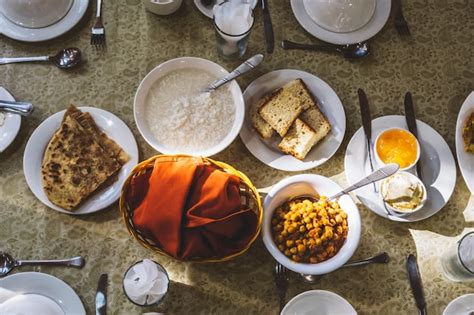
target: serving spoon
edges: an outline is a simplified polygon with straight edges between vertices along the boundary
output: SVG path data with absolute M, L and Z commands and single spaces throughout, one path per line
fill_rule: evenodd
M 335 52 L 339 53 L 346 58 L 351 59 L 356 59 L 366 57 L 369 53 L 369 46 L 367 42 L 363 42 L 355 44 L 341 45 L 325 45 L 305 44 L 297 43 L 286 40 L 281 41 L 281 47 L 286 50 L 291 49 L 312 50 L 316 51 Z
M 0 255 L 0 277 L 7 275 L 11 270 L 15 268 L 20 266 L 31 265 L 38 265 L 61 266 L 73 267 L 82 268 L 85 263 L 84 257 L 80 256 L 68 259 L 52 260 L 15 260 L 11 255 L 2 252 Z
M 82 61 L 81 52 L 78 48 L 72 47 L 71 48 L 67 48 L 60 51 L 56 54 L 52 56 L 46 56 L 24 57 L 0 57 L 0 64 L 19 63 L 24 62 L 28 62 L 47 61 L 51 62 L 59 68 L 63 69 L 67 69 L 76 66 Z

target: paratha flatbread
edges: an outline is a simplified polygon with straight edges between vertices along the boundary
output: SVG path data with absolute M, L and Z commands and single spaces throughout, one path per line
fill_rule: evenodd
M 61 126 L 53 136 L 46 149 L 42 167 L 42 181 L 44 190 L 49 200 L 53 203 L 64 209 L 69 210 L 73 209 L 89 196 L 111 176 L 115 174 L 122 166 L 110 152 L 106 152 L 96 139 L 96 135 L 81 126 L 71 115 L 65 116 Z

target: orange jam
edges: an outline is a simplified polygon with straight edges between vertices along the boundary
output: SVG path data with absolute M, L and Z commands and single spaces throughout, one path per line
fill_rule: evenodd
M 391 129 L 383 132 L 379 137 L 376 144 L 377 153 L 381 161 L 385 163 L 395 163 L 399 164 L 400 168 L 406 168 L 415 162 L 417 157 L 418 151 L 416 139 L 412 134 L 404 130 L 398 129 Z

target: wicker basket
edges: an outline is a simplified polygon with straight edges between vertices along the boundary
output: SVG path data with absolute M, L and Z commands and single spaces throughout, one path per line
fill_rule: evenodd
M 205 259 L 192 259 L 186 261 L 205 262 L 221 262 L 229 260 L 238 256 L 246 252 L 251 245 L 257 238 L 261 228 L 263 212 L 260 196 L 256 189 L 246 175 L 245 175 L 228 164 L 203 157 L 202 160 L 206 163 L 213 166 L 217 169 L 236 176 L 240 179 L 240 191 L 242 206 L 250 208 L 257 214 L 258 220 L 257 227 L 252 238 L 245 248 L 238 252 L 224 257 L 220 257 Z M 161 157 L 170 157 L 165 155 L 157 155 L 138 164 L 132 171 L 126 180 L 122 188 L 119 204 L 120 210 L 126 226 L 128 230 L 139 243 L 145 247 L 151 249 L 153 252 L 174 258 L 164 251 L 156 244 L 152 241 L 144 237 L 135 227 L 132 219 L 134 210 L 127 204 L 125 196 L 130 183 L 133 178 L 140 175 L 153 168 L 155 161 Z M 174 157 L 185 158 L 196 158 L 188 155 L 174 155 Z

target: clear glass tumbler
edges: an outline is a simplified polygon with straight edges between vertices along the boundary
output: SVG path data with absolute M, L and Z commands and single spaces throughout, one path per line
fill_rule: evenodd
M 460 240 L 449 245 L 441 257 L 441 264 L 444 275 L 449 279 L 456 282 L 473 281 L 474 279 L 474 231 L 464 235 Z

